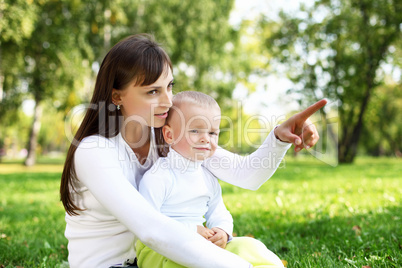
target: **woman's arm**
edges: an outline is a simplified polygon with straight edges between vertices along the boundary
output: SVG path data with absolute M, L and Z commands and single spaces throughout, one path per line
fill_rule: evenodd
M 145 244 L 157 252 L 167 257 L 180 264 L 191 267 L 250 267 L 249 263 L 239 257 L 216 246 L 206 240 L 196 233 L 191 232 L 183 228 L 181 224 L 163 215 L 155 210 L 126 179 L 120 166 L 117 151 L 106 147 L 102 148 L 94 148 L 90 149 L 78 148 L 75 154 L 75 166 L 77 177 L 89 190 L 99 202 L 103 206 L 142 241 Z

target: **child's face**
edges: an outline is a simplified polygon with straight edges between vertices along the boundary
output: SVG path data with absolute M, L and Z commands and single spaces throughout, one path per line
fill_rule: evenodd
M 201 161 L 213 155 L 217 147 L 221 114 L 219 108 L 205 108 L 197 105 L 186 103 L 180 104 L 180 109 L 175 108 L 171 118 L 169 126 L 171 133 L 172 139 L 170 143 L 172 148 L 184 157 L 194 161 Z

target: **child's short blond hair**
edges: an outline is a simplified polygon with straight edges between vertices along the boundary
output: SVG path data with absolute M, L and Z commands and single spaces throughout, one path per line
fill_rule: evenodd
M 192 104 L 207 108 L 215 108 L 220 110 L 220 108 L 218 104 L 215 100 L 215 99 L 208 95 L 207 94 L 195 91 L 184 91 L 176 94 L 173 98 L 172 103 L 173 101 L 173 106 L 178 107 L 183 103 Z

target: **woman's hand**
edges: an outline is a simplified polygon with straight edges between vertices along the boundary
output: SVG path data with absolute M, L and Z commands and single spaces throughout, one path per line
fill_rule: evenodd
M 210 238 L 216 233 L 212 230 L 203 226 L 197 225 L 197 233 L 199 234 L 208 240 Z
M 303 111 L 294 115 L 277 127 L 275 128 L 274 133 L 277 138 L 278 139 L 284 142 L 293 143 L 295 146 L 295 152 L 297 152 L 304 148 L 308 149 L 315 145 L 318 140 L 319 140 L 319 136 L 316 128 L 309 119 L 310 116 L 326 105 L 327 101 L 328 100 L 324 99 L 317 102 L 309 107 Z
M 226 246 L 228 239 L 228 234 L 220 228 L 214 227 L 211 229 L 214 233 L 214 235 L 208 239 L 210 241 L 216 245 L 224 249 Z

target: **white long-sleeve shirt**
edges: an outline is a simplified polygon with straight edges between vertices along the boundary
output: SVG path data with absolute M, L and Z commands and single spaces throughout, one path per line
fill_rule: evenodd
M 180 222 L 190 230 L 197 233 L 197 225 L 202 226 L 206 220 L 208 228 L 217 227 L 225 231 L 231 239 L 233 230 L 233 219 L 230 213 L 226 208 L 223 202 L 221 188 L 216 178 L 205 168 L 201 166 L 202 161 L 193 161 L 185 158 L 171 148 L 167 157 L 159 158 L 155 163 L 152 168 L 145 173 L 139 185 L 139 191 L 150 204 L 158 211 Z
M 79 216 L 71 216 L 66 213 L 66 226 L 65 235 L 68 240 L 69 260 L 70 267 L 107 267 L 135 258 L 134 241 L 136 237 L 152 249 L 174 261 L 188 267 L 249 267 L 249 264 L 239 257 L 213 245 L 197 234 L 182 228 L 182 224 L 156 211 L 137 191 L 139 183 L 143 175 L 152 165 L 158 157 L 154 138 L 152 130 L 151 144 L 147 161 L 142 166 L 138 161 L 133 151 L 124 140 L 120 134 L 112 138 L 107 138 L 97 135 L 89 136 L 82 140 L 75 153 L 74 160 L 75 169 L 78 181 L 75 185 L 78 193 L 74 195 L 75 203 L 86 210 L 79 212 Z M 217 177 L 240 187 L 251 189 L 256 189 L 272 176 L 290 145 L 277 140 L 271 131 L 263 144 L 251 155 L 243 157 L 231 153 L 223 149 L 217 149 L 214 155 L 202 164 Z

